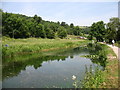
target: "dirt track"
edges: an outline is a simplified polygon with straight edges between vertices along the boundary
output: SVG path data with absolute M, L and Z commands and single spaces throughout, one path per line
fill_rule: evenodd
M 120 61 L 120 48 L 118 48 L 118 47 L 107 44 L 110 48 L 111 47 L 117 56 Z

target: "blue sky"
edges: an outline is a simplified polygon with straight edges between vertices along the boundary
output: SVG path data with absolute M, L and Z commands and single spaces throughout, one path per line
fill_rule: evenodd
M 61 22 L 64 21 L 69 24 L 72 23 L 74 23 L 74 25 L 84 26 L 88 26 L 95 22 L 102 20 L 107 23 L 111 17 L 117 17 L 118 15 L 118 3 L 116 2 L 4 2 L 3 1 L 2 6 L 3 11 L 13 13 L 18 13 L 23 14 L 29 16 L 34 16 L 36 14 L 42 17 L 42 19 L 56 22 L 59 21 Z

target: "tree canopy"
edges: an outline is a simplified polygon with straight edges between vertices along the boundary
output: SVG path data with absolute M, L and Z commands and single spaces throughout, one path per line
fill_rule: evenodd
M 110 43 L 113 41 L 111 40 L 120 41 L 120 19 L 116 17 L 112 18 L 110 18 L 110 21 L 106 24 L 102 21 L 97 22 L 92 24 L 89 35 L 90 35 L 89 38 L 92 39 L 92 37 L 95 37 L 97 41 L 101 41 L 105 40 L 105 41 Z
M 0 28 L 2 28 L 2 33 L 3 36 L 7 36 L 13 38 L 27 38 L 31 37 L 42 38 L 46 38 L 53 39 L 57 37 L 62 38 L 60 39 L 67 37 L 67 35 L 75 35 L 79 36 L 81 35 L 88 34 L 88 39 L 92 40 L 93 38 L 94 37 L 95 37 L 97 41 L 104 41 L 111 42 L 112 40 L 119 41 L 120 41 L 120 19 L 116 17 L 110 18 L 110 20 L 109 22 L 105 24 L 103 21 L 99 21 L 92 24 L 90 27 L 86 26 L 82 27 L 78 26 L 75 26 L 72 22 L 69 26 L 66 22 L 63 21 L 63 22 L 56 21 L 58 22 L 46 21 L 42 19 L 43 18 L 37 15 L 33 15 L 35 16 L 31 17 L 24 15 L 20 14 L 16 14 L 4 12 L 0 8 L 0 14 L 2 14 L 2 27 L 1 26 Z
M 92 24 L 91 29 L 91 35 L 93 35 L 96 39 L 98 41 L 103 41 L 105 36 L 105 31 L 106 33 L 105 28 L 105 26 L 103 25 L 105 25 L 103 21 L 98 21 L 100 22 L 94 23 Z
M 8 36 L 12 38 L 26 38 L 33 37 L 40 38 L 38 37 L 43 38 L 48 38 L 52 39 L 56 37 L 54 36 L 58 36 L 60 38 L 64 38 L 68 35 L 80 35 L 80 28 L 75 26 L 74 25 L 73 23 L 69 25 L 65 22 L 61 22 L 61 24 L 58 20 L 58 22 L 46 21 L 41 19 L 43 18 L 39 17 L 41 16 L 35 15 L 32 17 L 27 16 L 20 14 L 16 14 L 4 12 L 2 10 L 0 11 L 2 14 L 2 30 L 3 36 Z

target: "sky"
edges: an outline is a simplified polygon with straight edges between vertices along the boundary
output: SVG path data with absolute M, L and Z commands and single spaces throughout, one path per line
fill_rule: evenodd
M 102 20 L 106 23 L 110 21 L 108 20 L 112 17 L 118 17 L 118 2 L 117 2 L 113 0 L 115 2 L 109 1 L 111 2 L 76 2 L 78 1 L 74 2 L 47 2 L 49 1 L 43 2 L 22 2 L 24 1 L 16 2 L 11 2 L 3 1 L 2 4 L 2 8 L 4 12 L 15 13 L 23 14 L 29 16 L 34 16 L 36 14 L 41 17 L 43 18 L 41 19 L 48 21 L 52 21 L 56 22 L 58 21 L 62 22 L 63 21 L 67 23 L 68 24 L 73 23 L 74 25 L 83 26 L 89 26 L 94 22 L 100 21 Z M 14 1 L 16 0 L 12 0 Z

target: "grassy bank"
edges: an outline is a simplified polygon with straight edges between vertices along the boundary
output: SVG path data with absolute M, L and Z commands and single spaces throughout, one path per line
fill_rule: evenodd
M 104 71 L 103 69 L 103 71 L 97 68 L 96 69 L 94 73 L 93 74 L 92 70 L 90 66 L 90 70 L 86 70 L 86 75 L 83 81 L 82 82 L 76 83 L 75 87 L 79 88 L 116 88 L 120 87 L 118 85 L 118 59 L 117 59 L 115 54 L 111 48 L 106 45 L 102 45 L 101 43 L 101 45 L 107 55 L 107 58 L 106 62 L 107 60 L 106 66 Z M 83 84 L 82 85 L 82 87 L 80 85 L 79 87 L 79 83 Z
M 119 43 L 115 43 L 115 47 L 116 46 L 120 48 L 120 44 Z
M 108 59 L 107 60 L 108 64 L 107 62 L 106 69 L 101 73 L 103 74 L 104 82 L 101 83 L 99 87 L 102 88 L 119 88 L 118 79 L 118 75 L 119 77 L 118 72 L 118 66 L 119 62 L 116 55 L 112 49 L 113 48 L 111 48 L 107 46 L 106 45 L 107 57 Z
M 2 41 L 2 52 L 3 56 L 12 56 L 14 54 L 21 54 L 33 52 L 42 51 L 46 51 L 56 49 L 65 48 L 78 46 L 82 46 L 86 44 L 86 43 L 90 41 L 86 40 L 74 39 L 45 39 L 37 38 L 39 39 L 34 38 L 22 39 L 15 39 L 7 38 L 3 38 Z
M 118 61 L 115 54 L 111 48 L 105 45 L 104 46 L 104 50 L 106 51 L 107 55 L 107 63 L 104 71 L 98 70 L 96 70 L 94 75 L 90 76 L 92 75 L 89 73 L 90 75 L 88 75 L 89 79 L 86 83 L 87 83 L 85 87 L 86 88 L 118 88 Z

